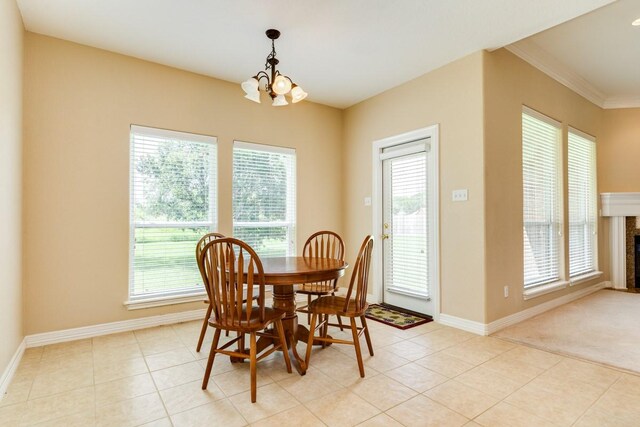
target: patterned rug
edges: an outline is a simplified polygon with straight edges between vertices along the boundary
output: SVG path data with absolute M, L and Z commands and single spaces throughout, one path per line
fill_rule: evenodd
M 371 304 L 367 309 L 365 317 L 369 319 L 389 325 L 403 330 L 433 321 L 431 317 L 426 315 L 405 311 L 400 308 L 377 304 Z

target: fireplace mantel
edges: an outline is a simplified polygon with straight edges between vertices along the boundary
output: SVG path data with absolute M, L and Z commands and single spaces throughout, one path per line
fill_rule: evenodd
M 634 192 L 626 193 L 601 193 L 601 216 L 610 218 L 610 253 L 611 281 L 615 289 L 626 289 L 626 232 L 625 217 L 631 216 L 640 217 L 640 193 Z
M 602 211 L 601 215 L 607 217 L 615 217 L 620 216 L 624 217 L 629 216 L 640 216 L 640 193 L 633 192 L 635 193 L 601 193 Z

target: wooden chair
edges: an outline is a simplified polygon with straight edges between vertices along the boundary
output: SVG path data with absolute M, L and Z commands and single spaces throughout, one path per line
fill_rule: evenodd
M 343 240 L 337 233 L 330 231 L 320 231 L 311 235 L 305 243 L 303 251 L 303 256 L 309 258 L 321 258 L 338 259 L 344 261 L 345 251 Z M 311 314 L 308 308 L 312 301 L 313 296 L 319 296 L 333 295 L 337 289 L 338 279 L 328 281 L 312 283 L 302 285 L 296 292 L 300 294 L 307 294 L 307 305 L 297 309 L 298 312 L 307 313 L 307 320 L 309 323 Z M 340 317 L 337 322 L 341 323 Z
M 370 355 L 374 355 L 370 336 L 365 317 L 365 313 L 368 306 L 366 300 L 370 265 L 373 246 L 373 236 L 367 236 L 364 240 L 359 251 L 346 297 L 332 296 L 323 296 L 311 302 L 309 309 L 312 315 L 310 325 L 310 330 L 305 361 L 306 366 L 309 366 L 313 342 L 315 341 L 354 345 L 361 377 L 365 376 L 363 363 L 359 340 L 360 335 L 364 333 Z M 327 326 L 340 326 L 328 324 L 328 315 L 336 315 L 340 317 L 348 317 L 350 321 L 353 341 L 349 341 L 327 337 Z M 322 331 L 321 336 L 314 337 L 315 331 L 318 327 Z M 362 327 L 357 327 L 356 320 L 359 316 L 361 320 Z M 322 316 L 320 324 L 318 324 L 318 316 Z
M 207 290 L 208 299 L 204 301 L 207 306 L 207 311 L 204 318 L 203 323 L 196 350 L 198 352 L 200 352 L 208 326 L 208 321 L 211 316 L 212 311 L 212 307 L 210 303 L 211 299 L 211 295 L 209 295 L 209 289 L 205 286 L 206 292 Z M 205 235 L 199 240 L 196 246 L 196 250 L 195 254 L 197 262 L 200 258 L 200 255 L 205 246 L 211 241 L 216 239 L 226 237 L 222 234 L 213 232 Z
M 256 402 L 256 363 L 281 348 L 288 372 L 292 372 L 282 319 L 286 312 L 265 306 L 265 287 L 263 266 L 261 260 L 251 247 L 242 241 L 232 238 L 220 238 L 207 243 L 204 247 L 198 259 L 198 264 L 206 287 L 212 298 L 211 303 L 213 316 L 208 320 L 209 325 L 216 327 L 202 385 L 203 391 L 207 387 L 215 357 L 218 353 L 237 358 L 248 358 L 250 362 L 251 388 L 251 401 Z M 273 339 L 273 347 L 257 355 L 257 336 L 264 336 Z M 224 350 L 243 338 L 246 333 L 250 335 L 250 347 L 248 355 L 242 346 L 236 351 Z M 218 348 L 221 330 L 238 332 L 237 337 Z M 254 284 L 258 287 L 257 305 L 253 305 Z M 271 324 L 275 327 L 273 334 L 261 331 Z M 243 288 L 246 283 L 246 296 Z
M 207 306 L 207 311 L 204 318 L 202 327 L 198 342 L 196 349 L 197 352 L 200 352 L 206 333 L 208 326 L 208 321 L 211 316 L 212 308 L 210 303 L 211 299 L 211 295 L 208 295 L 208 299 L 204 301 Z M 200 254 L 205 245 L 211 241 L 218 238 L 222 238 L 226 237 L 222 234 L 214 232 L 205 235 L 200 239 L 196 246 L 196 260 L 199 259 Z M 254 298 L 255 300 L 258 291 L 254 288 Z M 245 303 L 246 301 L 246 286 L 244 287 L 245 295 Z M 229 337 L 229 331 L 226 331 L 225 335 Z

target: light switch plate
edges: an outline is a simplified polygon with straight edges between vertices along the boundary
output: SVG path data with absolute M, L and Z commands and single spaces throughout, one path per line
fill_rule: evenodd
M 372 202 L 372 201 L 371 197 L 365 197 L 364 200 L 364 206 L 371 206 Z
M 456 202 L 463 201 L 467 201 L 468 199 L 468 190 L 466 189 L 460 189 L 456 190 L 453 190 L 452 195 L 452 201 Z

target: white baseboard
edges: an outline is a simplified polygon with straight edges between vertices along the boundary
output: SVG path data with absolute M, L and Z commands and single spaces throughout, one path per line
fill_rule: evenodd
M 206 309 L 194 310 L 140 318 L 69 329 L 30 335 L 25 337 L 26 348 L 53 344 L 104 335 L 164 325 L 194 320 L 203 319 L 206 313 Z
M 489 335 L 514 324 L 518 323 L 559 306 L 563 305 L 588 295 L 600 290 L 611 286 L 611 282 L 605 281 L 577 291 L 513 314 L 502 318 L 487 324 L 469 320 L 447 314 L 441 313 L 439 317 L 439 323 L 480 335 Z
M 489 335 L 507 327 L 525 320 L 552 309 L 576 300 L 596 292 L 607 287 L 611 287 L 611 282 L 604 281 L 599 283 L 546 302 L 527 309 L 502 318 L 492 322 L 486 325 L 486 331 L 485 335 Z
M 3 398 L 15 374 L 20 363 L 25 350 L 26 346 L 25 340 L 23 339 L 0 378 L 0 401 Z
M 474 333 L 480 335 L 486 335 L 486 326 L 484 323 L 473 321 L 450 315 L 444 313 L 440 313 L 439 317 L 438 322 L 444 325 L 449 326 L 469 332 Z

